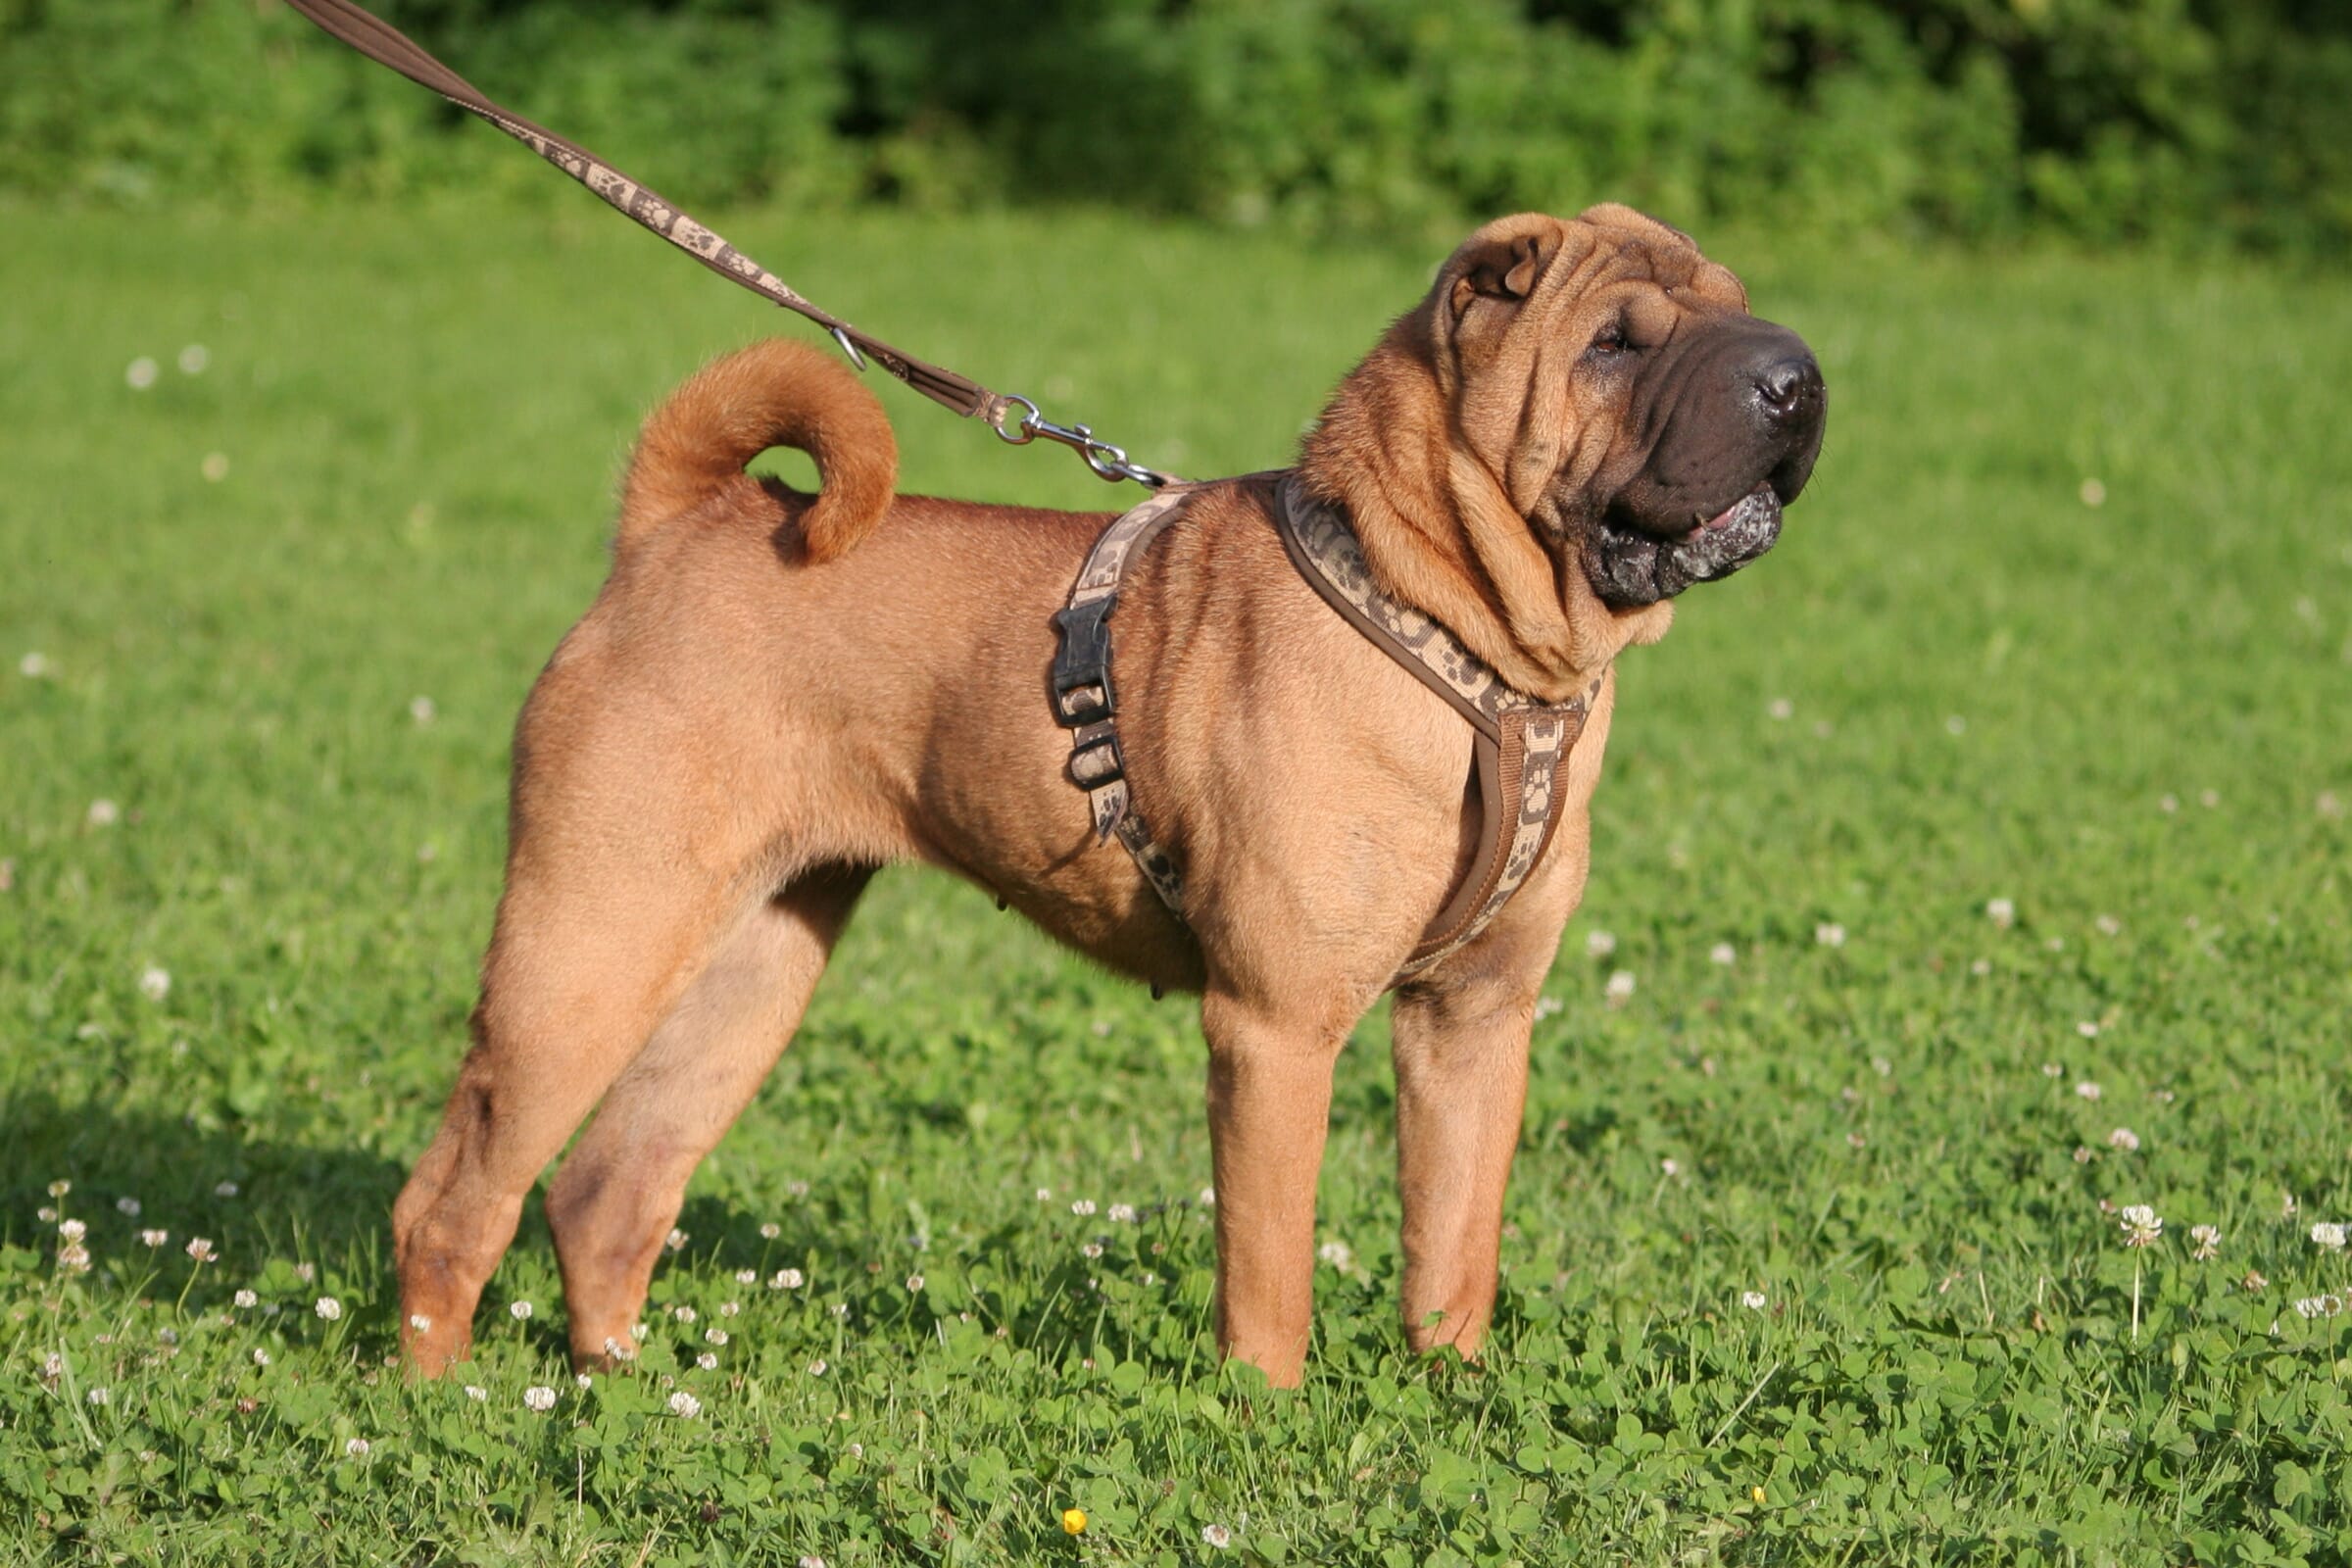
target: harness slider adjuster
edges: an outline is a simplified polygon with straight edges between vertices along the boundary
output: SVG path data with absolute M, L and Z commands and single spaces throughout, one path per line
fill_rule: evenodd
M 1091 792 L 1118 782 L 1124 778 L 1124 758 L 1115 729 L 1106 727 L 1102 732 L 1090 738 L 1081 738 L 1073 749 L 1067 765 L 1072 780 L 1081 788 Z

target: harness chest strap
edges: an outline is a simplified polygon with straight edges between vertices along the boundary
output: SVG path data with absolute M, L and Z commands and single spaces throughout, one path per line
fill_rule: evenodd
M 1545 705 L 1510 687 L 1437 621 L 1384 594 L 1373 582 L 1359 546 L 1338 510 L 1306 494 L 1291 474 L 1277 484 L 1276 528 L 1299 574 L 1351 625 L 1453 707 L 1471 724 L 1483 821 L 1470 869 L 1398 972 L 1398 980 L 1415 976 L 1475 938 L 1533 873 L 1557 825 L 1558 769 L 1579 736 L 1604 677 L 1565 704 Z M 1133 808 L 1117 738 L 1107 624 L 1126 569 L 1175 516 L 1196 487 L 1173 485 L 1112 522 L 1087 558 L 1068 607 L 1055 616 L 1062 637 L 1052 674 L 1055 718 L 1074 733 L 1069 776 L 1088 795 L 1098 837 L 1118 836 L 1163 902 L 1181 920 L 1185 888 L 1181 872 Z

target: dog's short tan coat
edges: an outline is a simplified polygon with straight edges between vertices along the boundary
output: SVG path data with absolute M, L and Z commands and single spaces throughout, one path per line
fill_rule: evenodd
M 1298 1380 L 1308 1348 L 1315 1197 L 1335 1054 L 1446 897 L 1471 851 L 1470 730 L 1439 698 L 1340 619 L 1298 576 L 1269 523 L 1265 487 L 1222 486 L 1196 502 L 1132 574 L 1114 620 L 1121 732 L 1138 808 L 1186 870 L 1189 930 L 1164 909 L 1117 843 L 1097 843 L 1045 697 L 1055 612 L 1103 517 L 893 496 L 895 446 L 874 397 L 816 350 L 770 341 L 708 368 L 649 420 L 627 481 L 610 582 L 541 675 L 516 728 L 510 861 L 468 1054 L 440 1130 L 395 1207 L 406 1349 L 427 1374 L 466 1354 L 475 1303 L 541 1171 L 594 1107 L 598 1112 L 548 1193 L 575 1358 L 590 1367 L 628 1353 L 652 1270 L 690 1177 L 784 1049 L 871 869 L 918 858 L 981 883 L 1068 944 L 1150 982 L 1200 992 L 1215 1166 L 1219 1342 L 1283 1383 Z M 1558 701 L 1668 627 L 1669 604 L 1612 612 L 1574 570 L 1574 495 L 1605 488 L 1639 455 L 1621 394 L 1573 372 L 1572 359 L 1607 313 L 1743 314 L 1741 287 L 1675 231 L 1618 207 L 1571 220 L 1513 218 L 1480 230 L 1342 388 L 1301 455 L 1301 481 L 1345 507 L 1384 588 L 1435 615 L 1518 688 Z M 1475 1350 L 1492 1306 L 1505 1180 L 1520 1127 L 1533 1005 L 1588 870 L 1588 809 L 1610 728 L 1611 684 L 1566 766 L 1563 824 L 1538 873 L 1477 941 L 1397 993 L 1394 1029 L 1408 1339 Z M 774 444 L 809 450 L 823 478 L 815 501 L 741 469 Z

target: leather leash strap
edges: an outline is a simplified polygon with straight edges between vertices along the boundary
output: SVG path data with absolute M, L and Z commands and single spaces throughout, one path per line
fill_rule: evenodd
M 1535 871 L 1558 825 L 1558 771 L 1581 733 L 1607 675 L 1596 676 L 1586 691 L 1562 704 L 1546 705 L 1511 687 L 1434 618 L 1386 595 L 1373 580 L 1358 543 L 1339 509 L 1307 493 L 1293 473 L 1282 481 L 1274 513 L 1283 544 L 1304 580 L 1364 636 L 1454 708 L 1471 724 L 1483 821 L 1469 873 L 1440 911 L 1396 976 L 1409 980 L 1474 939 Z
M 501 107 L 402 33 L 349 0 L 286 0 L 290 6 L 339 41 L 470 112 L 530 148 L 618 211 L 689 254 L 710 270 L 813 321 L 837 339 L 856 362 L 867 354 L 901 381 L 962 416 L 980 416 L 1003 432 L 1007 415 L 1016 415 L 1022 402 L 994 392 L 967 377 L 908 356 L 809 302 L 726 240 L 643 184 L 633 180 L 584 149 Z

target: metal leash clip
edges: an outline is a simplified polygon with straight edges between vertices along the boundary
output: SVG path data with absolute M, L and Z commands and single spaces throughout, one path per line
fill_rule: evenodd
M 1076 450 L 1096 475 L 1109 482 L 1134 481 L 1155 490 L 1171 482 L 1174 476 L 1130 462 L 1122 448 L 1097 438 L 1086 424 L 1065 426 L 1045 418 L 1035 403 L 1019 394 L 1006 394 L 987 417 L 1001 439 L 1010 445 L 1025 445 L 1042 436 Z M 1015 404 L 1026 412 L 1008 429 L 1005 417 Z

